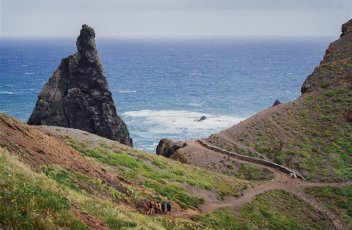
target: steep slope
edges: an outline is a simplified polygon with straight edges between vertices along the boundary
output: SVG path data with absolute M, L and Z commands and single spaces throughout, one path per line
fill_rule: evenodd
M 0 227 L 6 229 L 51 229 L 55 228 L 78 229 L 212 229 L 219 228 L 225 229 L 279 229 L 284 226 L 290 229 L 316 228 L 321 229 L 346 229 L 338 217 L 317 204 L 301 192 L 312 186 L 336 186 L 336 184 L 313 184 L 290 178 L 277 172 L 274 180 L 256 183 L 241 180 L 168 159 L 163 157 L 142 152 L 84 131 L 52 126 L 29 126 L 4 114 L 0 114 Z M 166 199 L 172 200 L 172 211 L 169 215 L 147 214 L 146 202 L 160 202 Z
M 53 125 L 57 126 L 81 129 L 119 142 L 128 145 L 132 146 L 132 142 L 126 125 L 123 121 L 117 114 L 113 99 L 103 72 L 103 67 L 100 61 L 95 42 L 95 34 L 94 29 L 86 25 L 83 25 L 76 43 L 78 52 L 66 58 L 62 59 L 61 63 L 50 79 L 44 86 L 42 91 L 39 96 L 35 108 L 28 121 L 28 124 L 35 125 Z
M 341 37 L 330 45 L 321 63 L 307 79 L 302 86 L 302 94 L 297 100 L 270 108 L 230 128 L 209 137 L 205 141 L 222 149 L 238 153 L 272 161 L 290 168 L 294 169 L 308 179 L 318 181 L 343 181 L 352 180 L 352 67 L 352 19 L 342 26 L 342 32 Z M 181 159 L 186 162 L 197 164 L 204 159 L 203 164 L 207 165 L 211 164 L 203 156 L 205 151 L 190 144 L 177 150 L 170 158 Z
M 113 141 L 82 131 L 58 127 L 30 126 L 4 114 L 0 114 L 0 208 L 0 226 L 4 225 L 10 228 L 27 228 L 31 229 L 48 228 L 55 226 L 63 226 L 80 229 L 85 225 L 102 228 L 118 229 L 122 227 L 142 227 L 146 229 L 164 229 L 173 224 L 181 226 L 200 226 L 189 218 L 201 215 L 200 208 L 212 202 L 226 202 L 222 199 L 234 199 L 254 184 L 252 183 L 177 162 L 139 151 Z M 166 199 L 171 200 L 173 209 L 170 216 L 162 215 L 146 215 L 145 201 L 158 202 Z

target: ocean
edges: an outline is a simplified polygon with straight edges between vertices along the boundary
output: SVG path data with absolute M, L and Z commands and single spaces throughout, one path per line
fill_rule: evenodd
M 165 137 L 184 140 L 203 137 L 231 126 L 272 105 L 276 99 L 285 102 L 296 99 L 300 94 L 300 88 L 303 82 L 321 60 L 328 45 L 335 38 L 316 37 L 312 38 L 243 38 L 216 40 L 111 40 L 97 38 L 97 48 L 101 58 L 118 113 L 127 124 L 135 147 L 153 153 L 159 140 Z M 52 39 L 48 40 L 32 39 L 0 39 L 0 110 L 16 117 L 26 123 L 34 107 L 38 95 L 44 84 L 58 66 L 61 59 L 77 51 L 74 39 Z M 207 116 L 206 120 L 199 122 L 200 116 Z

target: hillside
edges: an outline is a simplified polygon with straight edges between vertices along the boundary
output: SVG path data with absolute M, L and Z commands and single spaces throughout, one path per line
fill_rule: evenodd
M 302 95 L 295 101 L 278 105 L 261 112 L 246 120 L 232 127 L 211 136 L 202 140 L 221 149 L 237 153 L 271 161 L 295 170 L 309 180 L 331 182 L 348 181 L 352 180 L 352 67 L 352 19 L 342 26 L 342 33 L 339 39 L 330 44 L 322 61 L 304 83 L 302 87 Z M 202 149 L 196 147 L 190 143 L 185 147 L 179 149 L 170 157 L 201 166 L 207 165 L 207 159 L 218 160 L 217 153 L 207 153 Z M 217 170 L 212 167 L 207 167 L 212 170 Z
M 213 229 L 277 229 L 284 225 L 291 229 L 304 229 L 306 225 L 312 228 L 323 229 L 338 226 L 342 229 L 347 229 L 335 214 L 322 206 L 309 200 L 311 196 L 304 195 L 304 189 L 313 186 L 337 186 L 337 184 L 311 184 L 292 179 L 275 171 L 275 180 L 268 181 L 264 178 L 257 177 L 257 171 L 245 170 L 240 173 L 253 181 L 239 179 L 235 176 L 228 176 L 169 159 L 139 151 L 110 140 L 83 131 L 66 128 L 45 126 L 39 127 L 29 126 L 4 114 L 0 114 L 0 227 L 6 229 L 51 229 L 55 228 L 76 229 Z M 156 214 L 147 215 L 144 201 L 158 202 L 170 198 L 173 210 L 168 215 Z M 343 210 L 339 209 L 346 221 L 351 221 Z M 301 192 L 295 192 L 296 186 L 302 187 Z M 351 185 L 345 184 L 343 188 L 349 189 Z M 249 166 L 243 161 L 244 168 Z

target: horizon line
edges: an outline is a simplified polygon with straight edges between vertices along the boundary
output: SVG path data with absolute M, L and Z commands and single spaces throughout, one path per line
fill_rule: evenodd
M 267 38 L 271 39 L 280 38 L 326 38 L 339 37 L 339 35 L 237 35 L 233 36 L 96 36 L 96 40 L 104 39 L 109 40 L 125 40 L 129 39 L 134 40 L 224 40 L 244 38 Z M 52 39 L 54 40 L 59 39 L 77 39 L 78 35 L 76 36 L 0 36 L 0 40 L 14 40 L 31 39 L 29 40 Z

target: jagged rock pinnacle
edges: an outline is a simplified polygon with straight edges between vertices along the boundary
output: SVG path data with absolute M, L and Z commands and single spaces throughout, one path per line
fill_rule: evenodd
M 132 140 L 129 136 L 127 126 L 117 114 L 116 110 L 109 87 L 103 72 L 103 66 L 101 65 L 95 43 L 95 34 L 94 29 L 86 25 L 83 25 L 76 43 L 78 52 L 62 60 L 58 68 L 44 86 L 42 91 L 39 96 L 34 110 L 27 124 L 36 125 L 49 125 L 80 129 L 86 131 L 132 146 Z

